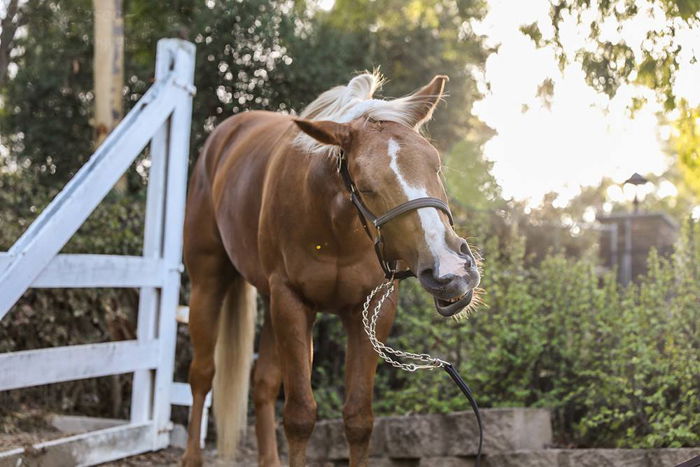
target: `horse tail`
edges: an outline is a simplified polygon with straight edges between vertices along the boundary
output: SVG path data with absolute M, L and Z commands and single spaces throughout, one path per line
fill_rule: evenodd
M 217 432 L 217 448 L 220 455 L 230 458 L 234 456 L 247 421 L 247 405 L 254 343 L 256 306 L 256 294 L 254 288 L 239 276 L 230 287 L 224 299 L 218 325 L 218 336 L 215 351 L 215 373 L 213 385 L 214 410 Z

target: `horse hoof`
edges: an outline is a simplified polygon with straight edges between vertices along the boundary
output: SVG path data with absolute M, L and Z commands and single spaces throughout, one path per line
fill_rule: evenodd
M 201 454 L 199 455 L 195 455 L 185 452 L 181 460 L 181 467 L 202 467 L 203 465 Z

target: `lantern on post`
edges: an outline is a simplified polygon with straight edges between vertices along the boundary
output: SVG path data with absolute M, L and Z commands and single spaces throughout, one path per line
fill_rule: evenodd
M 640 198 L 644 199 L 646 193 L 641 187 L 649 183 L 648 179 L 638 173 L 635 172 L 632 176 L 623 183 L 623 190 L 627 196 L 633 196 L 633 212 L 638 214 L 639 208 Z

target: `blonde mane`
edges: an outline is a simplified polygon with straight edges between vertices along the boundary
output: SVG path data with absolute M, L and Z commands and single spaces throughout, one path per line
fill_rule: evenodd
M 311 120 L 325 120 L 340 123 L 347 123 L 357 118 L 364 117 L 370 119 L 396 122 L 412 128 L 416 128 L 415 114 L 419 107 L 425 105 L 425 96 L 417 100 L 413 94 L 390 100 L 385 100 L 373 98 L 375 91 L 380 88 L 384 81 L 383 77 L 378 71 L 371 72 L 365 72 L 355 77 L 345 86 L 337 86 L 323 93 L 313 101 L 301 112 L 300 117 Z M 336 155 L 340 152 L 338 147 L 321 143 L 301 131 L 295 138 L 294 144 L 301 149 L 309 153 L 327 153 L 331 155 Z

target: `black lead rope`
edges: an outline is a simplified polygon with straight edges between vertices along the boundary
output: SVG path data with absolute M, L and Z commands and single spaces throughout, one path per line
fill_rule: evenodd
M 476 467 L 480 467 L 480 461 L 482 452 L 483 440 L 483 434 L 482 421 L 481 419 L 478 405 L 473 395 L 471 390 L 467 384 L 462 378 L 452 364 L 448 363 L 442 366 L 444 369 L 466 397 L 470 404 L 476 417 L 479 431 L 479 441 L 476 459 Z

